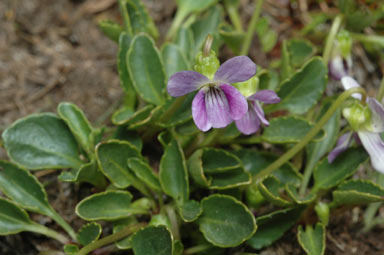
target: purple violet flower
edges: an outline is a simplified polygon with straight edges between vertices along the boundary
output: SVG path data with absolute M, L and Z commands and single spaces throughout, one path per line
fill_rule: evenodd
M 246 114 L 240 119 L 235 121 L 235 123 L 239 131 L 246 135 L 249 135 L 257 132 L 262 122 L 264 126 L 269 126 L 269 122 L 266 120 L 264 112 L 260 104 L 260 102 L 267 104 L 271 104 L 280 102 L 280 99 L 274 91 L 270 90 L 261 90 L 252 95 L 247 98 L 248 104 L 248 110 Z
M 364 146 L 370 157 L 373 168 L 379 172 L 384 173 L 384 143 L 381 137 L 381 133 L 384 132 L 384 108 L 375 98 L 369 97 L 367 99 L 367 104 L 370 110 L 371 114 L 369 123 L 364 125 L 356 130 L 357 134 L 355 133 L 349 132 L 345 134 L 340 137 L 335 148 L 329 153 L 328 157 L 328 161 L 332 163 L 340 153 L 344 152 L 349 146 L 353 137 Z M 356 87 L 356 83 L 359 86 L 357 82 L 353 78 L 349 77 L 345 77 L 342 79 L 343 87 L 347 89 L 352 87 Z
M 228 84 L 249 80 L 256 72 L 256 66 L 248 56 L 238 56 L 228 60 L 221 65 L 214 75 L 213 80 L 195 71 L 184 71 L 178 72 L 171 76 L 168 82 L 167 87 L 168 93 L 174 97 L 179 97 L 199 89 L 192 102 L 192 113 L 193 119 L 197 127 L 204 132 L 212 128 L 223 128 L 233 121 L 242 118 L 248 109 L 247 99 L 234 87 Z

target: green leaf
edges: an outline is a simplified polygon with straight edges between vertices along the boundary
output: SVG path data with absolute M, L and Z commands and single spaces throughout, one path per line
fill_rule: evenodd
M 148 226 L 136 232 L 132 237 L 132 247 L 135 255 L 173 255 L 173 238 L 170 232 L 166 227 L 162 226 L 154 227 L 156 226 Z
M 118 125 L 125 125 L 132 129 L 140 125 L 141 125 L 145 124 L 149 122 L 151 118 L 151 114 L 154 108 L 152 105 L 148 105 L 135 111 L 133 110 L 129 107 L 124 107 L 115 112 L 112 116 L 112 120 L 113 124 Z
M 48 202 L 47 195 L 44 189 L 42 184 L 38 181 L 36 177 L 34 176 L 26 170 L 20 168 L 13 164 L 9 162 L 4 161 L 0 161 L 0 188 L 3 193 L 7 196 L 13 200 L 22 207 L 29 210 L 46 215 L 52 215 L 53 209 Z
M 175 44 L 171 43 L 165 43 L 162 48 L 161 52 L 164 65 L 168 80 L 171 76 L 177 72 L 178 72 L 191 69 L 188 64 L 186 57 L 179 47 Z
M 315 57 L 306 64 L 302 69 L 298 71 L 288 80 L 284 81 L 277 93 L 281 99 L 280 103 L 268 106 L 268 112 L 280 110 L 287 110 L 294 114 L 302 114 L 306 112 L 317 103 L 324 91 L 327 83 L 327 69 L 321 58 Z
M 217 173 L 232 169 L 237 168 L 242 166 L 241 162 L 238 157 L 226 151 L 226 150 L 210 148 L 205 148 L 204 147 L 203 152 L 201 159 L 203 163 L 204 172 L 208 174 L 211 173 Z
M 67 125 L 76 139 L 83 149 L 87 152 L 89 156 L 94 153 L 95 138 L 93 136 L 93 129 L 91 125 L 81 109 L 80 109 L 75 105 L 71 103 L 65 102 L 59 104 L 57 110 L 58 114 L 64 121 Z
M 310 255 L 323 255 L 325 251 L 325 227 L 321 223 L 317 223 L 314 229 L 311 225 L 307 225 L 305 232 L 302 227 L 303 226 L 299 226 L 297 235 L 299 243 L 307 254 Z
M 244 185 L 249 184 L 251 180 L 250 174 L 245 171 L 239 159 L 234 155 L 224 150 L 205 148 L 195 151 L 188 161 L 188 168 L 191 175 L 195 182 L 204 187 L 208 187 L 211 189 L 227 189 Z
M 114 139 L 123 140 L 128 142 L 132 144 L 139 152 L 142 150 L 143 144 L 141 137 L 138 133 L 138 132 L 131 130 L 126 130 L 126 128 L 121 126 L 122 127 L 117 127 L 117 128 L 112 138 Z
M 288 41 L 288 45 L 287 45 L 290 56 L 290 61 L 293 66 L 297 68 L 300 67 L 315 54 L 316 50 L 315 46 L 309 41 L 304 39 L 292 39 Z
M 0 235 L 6 235 L 15 234 L 24 231 L 30 231 L 30 228 L 33 223 L 26 212 L 10 201 L 7 200 L 0 197 Z
M 142 160 L 138 158 L 132 158 L 127 160 L 129 168 L 133 171 L 138 178 L 144 182 L 147 186 L 156 191 L 161 192 L 161 188 L 159 180 L 157 176 L 152 169 L 147 163 Z
M 245 33 L 236 31 L 230 26 L 225 24 L 221 24 L 219 28 L 219 32 L 220 36 L 228 47 L 236 54 L 239 54 L 241 50 L 242 45 L 242 41 L 243 43 L 245 37 Z
M 279 206 L 284 207 L 291 206 L 293 203 L 283 198 L 282 197 L 280 193 L 281 193 L 284 187 L 275 176 L 268 176 L 258 183 L 259 189 L 262 195 L 269 201 L 273 204 Z
M 275 211 L 269 214 L 261 216 L 257 218 L 258 230 L 247 242 L 248 245 L 255 249 L 260 249 L 266 247 L 270 245 L 274 242 L 282 237 L 286 231 L 290 229 L 299 219 L 303 210 L 300 206 L 295 208 L 285 209 L 283 210 Z
M 65 244 L 63 250 L 64 248 L 64 253 L 67 255 L 77 255 L 79 251 L 79 247 L 77 245 L 73 244 Z
M 10 158 L 18 164 L 22 166 L 33 170 L 37 169 L 52 168 L 66 168 L 71 167 L 76 168 L 80 167 L 83 163 L 79 158 L 78 146 L 75 139 L 64 122 L 53 114 L 47 113 L 35 114 L 19 120 L 14 123 L 3 132 L 2 136 L 4 141 L 4 145 Z
M 123 32 L 123 28 L 118 24 L 112 21 L 108 20 L 101 20 L 98 25 L 101 30 L 107 37 L 116 42 L 118 42 L 120 34 Z
M 156 38 L 160 35 L 152 19 L 142 1 L 138 0 L 126 0 L 126 8 L 127 10 L 130 23 L 133 33 L 136 34 L 140 32 L 145 32 L 151 35 L 152 37 Z
M 97 159 L 99 164 L 102 171 L 111 181 L 116 187 L 121 188 L 125 188 L 134 183 L 137 179 L 128 167 L 126 163 L 128 159 L 133 158 L 140 157 L 140 155 L 136 148 L 128 142 L 115 140 L 111 140 L 104 143 L 99 144 L 96 148 Z
M 371 203 L 376 202 L 384 202 L 384 189 L 378 185 L 370 181 L 366 180 L 351 180 L 343 183 L 339 185 L 337 189 L 333 193 L 333 200 L 330 206 L 335 207 L 341 205 L 358 205 Z
M 251 175 L 247 172 L 245 171 L 243 167 L 237 167 L 239 168 L 232 169 L 228 171 L 218 173 L 214 173 L 209 176 L 212 180 L 212 181 L 209 187 L 211 189 L 218 189 L 222 190 L 225 189 L 229 189 L 241 186 L 250 184 L 251 182 Z
M 189 65 L 190 65 L 193 59 L 192 53 L 194 48 L 194 40 L 192 30 L 189 28 L 181 27 L 178 31 L 175 40 L 175 44 L 179 46 L 180 50 L 184 53 L 187 58 Z
M 239 245 L 250 238 L 255 232 L 257 227 L 255 219 L 247 207 L 242 203 L 231 196 L 215 194 L 216 195 L 211 195 L 203 199 L 201 203 L 202 205 L 203 212 L 198 221 L 201 231 L 206 239 L 215 246 L 224 247 L 233 247 Z
M 130 49 L 128 51 L 127 56 L 128 70 L 134 86 L 137 92 L 146 102 L 157 105 L 164 103 L 164 97 L 163 92 L 165 88 L 166 78 L 163 65 L 158 51 L 153 40 L 144 34 L 139 34 L 133 38 Z
M 194 44 L 193 57 L 200 51 L 207 35 L 211 33 L 214 37 L 212 48 L 214 50 L 217 52 L 217 49 L 220 43 L 217 33 L 220 22 L 221 24 L 223 10 L 217 5 L 209 9 L 205 15 L 205 16 L 193 23 L 191 27 L 194 37 Z
M 201 215 L 202 211 L 202 209 L 199 202 L 194 200 L 188 200 L 188 201 L 184 203 L 180 208 L 179 206 L 180 215 L 185 222 L 190 222 L 194 221 Z
M 269 19 L 265 18 L 267 17 L 264 17 L 260 18 L 256 25 L 256 30 L 257 34 L 262 46 L 262 48 L 264 52 L 268 52 L 273 49 L 276 44 L 278 36 L 276 32 L 275 31 L 271 29 Z
M 327 158 L 325 158 L 321 161 L 318 164 L 314 170 L 314 178 L 315 182 L 314 187 L 313 193 L 314 192 L 320 189 L 328 189 L 333 187 L 337 185 L 350 176 L 352 176 L 358 168 L 358 166 L 364 162 L 368 159 L 368 155 L 362 147 L 358 148 L 353 148 L 349 149 L 345 152 L 338 156 L 334 162 L 330 164 Z
M 289 143 L 300 142 L 305 135 L 315 126 L 303 118 L 291 116 L 287 117 L 280 117 L 274 118 L 270 120 L 270 126 L 266 127 L 263 134 L 262 139 L 270 143 Z M 320 131 L 315 137 L 314 140 L 318 140 L 324 137 L 324 131 Z
M 275 155 L 270 153 L 261 152 L 256 150 L 248 149 L 241 149 L 232 152 L 240 158 L 246 171 L 248 171 L 253 175 L 255 175 L 272 163 L 279 157 Z M 273 172 L 272 175 L 277 178 L 280 182 L 284 184 L 291 183 L 296 185 L 300 185 L 302 177 L 298 170 L 294 168 L 292 164 L 286 163 L 280 167 Z
M 324 126 L 323 128 L 325 131 L 325 138 L 320 141 L 311 143 L 307 145 L 307 167 L 313 169 L 314 165 L 329 151 L 332 149 L 336 142 L 340 126 L 340 116 L 341 118 L 340 110 L 337 110 L 332 116 L 329 120 Z M 317 119 L 323 116 L 323 115 L 330 106 L 334 100 L 328 100 L 324 102 L 324 103 Z
M 132 196 L 130 192 L 126 191 L 119 191 L 108 191 L 94 194 L 84 199 L 77 204 L 76 209 L 76 214 L 83 219 L 90 221 L 101 220 L 114 220 L 128 217 L 135 214 L 147 214 L 148 212 L 144 210 L 132 208 L 131 205 Z
M 105 187 L 106 185 L 106 181 L 104 175 L 99 171 L 97 163 L 94 160 L 90 162 L 82 165 L 79 169 L 75 169 L 75 168 L 69 171 L 63 171 L 58 177 L 59 180 L 65 182 L 86 182 L 98 187 Z
M 80 244 L 84 246 L 89 244 L 99 239 L 100 236 L 102 232 L 102 229 L 101 225 L 95 222 L 90 222 L 92 223 L 88 223 L 82 226 L 77 235 L 77 239 Z
M 183 150 L 175 139 L 172 139 L 164 148 L 164 153 L 160 161 L 159 174 L 160 179 L 160 183 L 164 192 L 165 193 L 173 198 L 178 202 L 182 204 L 188 200 L 189 193 L 189 189 L 188 174 L 185 160 Z
M 119 47 L 118 51 L 117 68 L 119 74 L 120 82 L 120 83 L 124 91 L 129 97 L 130 103 L 129 101 L 130 107 L 134 106 L 136 100 L 135 95 L 136 94 L 133 88 L 133 85 L 130 76 L 128 72 L 127 60 L 126 56 L 131 44 L 132 36 L 125 32 L 122 32 L 119 38 Z

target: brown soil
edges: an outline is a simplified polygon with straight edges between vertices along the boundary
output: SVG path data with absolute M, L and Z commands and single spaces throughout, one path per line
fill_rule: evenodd
M 116 44 L 104 36 L 97 27 L 97 21 L 107 18 L 120 21 L 116 0 L 89 0 L 85 1 L 73 0 L 0 0 L 0 133 L 10 124 L 17 119 L 32 113 L 49 111 L 54 112 L 59 102 L 70 101 L 79 106 L 93 123 L 104 123 L 108 121 L 109 115 L 117 107 L 122 95 L 116 70 L 116 61 L 117 49 Z M 375 255 L 384 254 L 384 230 L 378 227 L 367 233 L 361 233 L 362 221 L 353 221 L 353 211 L 347 211 L 339 215 L 333 215 L 327 236 L 327 255 L 357 254 L 362 255 Z M 75 185 L 57 182 L 56 173 L 46 175 L 41 180 L 46 184 L 50 201 L 55 209 L 78 230 L 82 223 L 73 213 L 75 205 L 85 194 L 81 192 L 89 192 L 89 187 L 80 189 Z M 61 250 L 60 244 L 32 233 L 21 233 L 0 238 L 0 254 L 8 255 L 35 254 L 49 250 Z M 171 17 L 174 13 L 175 5 L 173 0 L 144 0 L 162 34 L 169 25 Z M 296 233 L 292 230 L 274 245 L 261 252 L 262 255 L 283 255 L 287 254 L 298 255 L 303 253 L 296 240 Z M 276 29 L 282 33 L 290 26 L 296 25 L 296 19 L 286 18 L 295 14 L 289 9 L 279 9 L 269 4 L 266 9 L 272 15 L 280 15 L 282 19 L 274 21 Z M 267 56 L 256 51 L 257 43 L 251 53 L 257 63 L 266 66 Z M 34 220 L 52 227 L 57 227 L 45 217 L 32 214 Z M 243 8 L 245 15 L 244 19 L 249 16 L 251 8 Z M 0 158 L 6 158 L 5 151 L 0 148 Z M 273 50 L 269 57 L 277 56 L 279 52 Z M 358 208 L 357 218 L 361 219 L 362 210 Z M 242 5 L 247 5 L 250 1 L 242 1 Z M 288 1 L 279 0 L 283 5 Z

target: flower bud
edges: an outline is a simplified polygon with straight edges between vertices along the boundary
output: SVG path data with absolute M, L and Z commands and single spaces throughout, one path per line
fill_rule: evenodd
M 318 202 L 316 206 L 315 205 L 315 210 L 318 217 L 322 224 L 323 223 L 326 227 L 328 224 L 329 220 L 330 210 L 328 204 L 322 202 Z
M 352 44 L 352 40 L 350 35 L 348 31 L 342 30 L 344 31 L 339 32 L 336 39 L 337 40 L 337 44 L 341 55 L 343 58 L 347 58 L 350 56 L 351 52 Z
M 241 92 L 243 96 L 247 98 L 248 97 L 256 93 L 258 88 L 259 83 L 259 79 L 257 76 L 253 76 L 253 77 L 246 81 L 232 84 L 233 85 Z
M 348 121 L 353 130 L 356 131 L 361 130 L 365 125 L 369 125 L 371 121 L 371 112 L 368 106 L 363 106 L 360 101 L 355 101 L 352 105 L 352 106 L 344 108 L 343 111 L 343 115 Z
M 216 72 L 220 66 L 220 64 L 219 60 L 216 55 L 216 54 L 212 49 L 207 57 L 202 53 L 204 52 L 199 52 L 196 56 L 196 63 L 194 67 L 195 71 L 199 72 L 207 77 L 212 80 L 213 79 Z

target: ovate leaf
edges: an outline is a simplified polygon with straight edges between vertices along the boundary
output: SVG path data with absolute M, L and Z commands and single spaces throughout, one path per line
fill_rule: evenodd
M 331 206 L 334 207 L 341 205 L 358 205 L 376 202 L 384 202 L 384 189 L 378 185 L 370 181 L 364 180 L 351 180 L 345 182 L 338 186 L 338 187 L 333 193 L 333 200 Z
M 77 168 L 81 166 L 82 162 L 79 158 L 78 146 L 74 137 L 64 122 L 53 114 L 47 113 L 31 115 L 17 121 L 10 127 L 4 131 L 2 135 L 5 147 L 10 158 L 17 163 L 29 169 L 60 168 L 69 168 L 67 167 Z
M 162 104 L 164 100 L 163 90 L 165 89 L 165 82 L 166 78 L 163 65 L 161 61 L 160 55 L 152 39 L 144 34 L 139 34 L 134 37 L 131 43 L 131 46 L 127 54 L 127 60 L 129 73 L 133 83 L 133 85 L 140 96 L 146 101 L 153 104 L 158 105 Z
M 158 177 L 154 173 L 152 169 L 147 163 L 140 159 L 136 158 L 131 158 L 133 159 L 128 159 L 128 165 L 130 169 L 134 172 L 136 176 L 140 179 L 148 186 L 152 189 L 159 192 L 161 191 L 161 188 Z
M 119 24 L 109 20 L 104 20 L 98 23 L 99 27 L 101 30 L 107 37 L 116 42 L 118 42 L 120 34 L 123 32 L 123 29 Z
M 198 202 L 194 200 L 190 200 L 185 203 L 179 208 L 180 212 L 180 215 L 185 222 L 190 222 L 194 221 L 199 217 L 202 212 L 202 210 L 199 202 Z
M 323 255 L 325 251 L 325 227 L 321 223 L 317 223 L 314 229 L 311 225 L 307 225 L 305 232 L 302 227 L 303 226 L 299 226 L 297 235 L 299 243 L 304 250 L 308 255 Z
M 277 93 L 281 99 L 280 103 L 268 106 L 268 112 L 279 110 L 287 110 L 294 114 L 302 114 L 308 111 L 319 100 L 325 89 L 327 82 L 327 69 L 321 58 L 315 57 L 305 65 L 302 69 L 298 71 L 289 79 L 283 83 Z
M 185 55 L 177 45 L 171 43 L 168 43 L 164 44 L 161 51 L 166 73 L 167 75 L 167 80 L 171 76 L 177 72 L 187 70 L 191 69 L 190 68 Z
M 242 203 L 231 196 L 215 194 L 217 195 L 210 195 L 202 200 L 202 205 L 203 213 L 200 217 L 198 222 L 200 227 L 200 230 L 208 241 L 216 246 L 223 247 L 233 247 L 239 245 L 248 239 L 253 235 L 257 228 L 255 219 L 247 207 Z
M 91 125 L 86 117 L 80 108 L 73 104 L 68 102 L 66 103 L 61 103 L 58 105 L 57 112 L 61 119 L 63 119 L 75 137 L 77 141 L 88 154 L 89 155 L 93 154 L 95 140 L 93 136 L 93 129 Z
M 329 163 L 327 158 L 325 158 L 321 161 L 319 163 L 314 170 L 314 179 L 315 181 L 314 190 L 324 189 L 328 189 L 333 187 L 337 185 L 350 176 L 353 175 L 358 168 L 358 166 L 364 162 L 368 159 L 368 155 L 362 147 L 358 148 L 353 148 L 349 149 L 337 157 L 333 163 Z
M 0 198 L 0 235 L 6 235 L 15 234 L 24 231 L 29 231 L 33 223 L 26 212 L 13 203 L 5 199 Z
M 164 192 L 182 204 L 188 200 L 189 192 L 189 188 L 188 175 L 183 150 L 175 139 L 172 139 L 164 148 L 164 153 L 161 159 L 160 164 L 159 176 L 160 178 L 160 183 Z
M 77 239 L 80 244 L 84 246 L 89 244 L 99 239 L 100 235 L 101 235 L 102 229 L 101 225 L 95 222 L 90 222 L 92 223 L 88 223 L 82 226 L 77 235 Z
M 288 117 L 282 117 L 274 118 L 270 120 L 270 126 L 266 127 L 263 134 L 262 139 L 270 143 L 292 143 L 301 141 L 304 136 L 315 126 L 303 118 L 291 116 Z M 314 139 L 315 141 L 324 137 L 324 131 L 320 131 Z
M 276 211 L 272 213 L 258 217 L 257 220 L 258 226 L 258 230 L 247 242 L 248 245 L 255 249 L 260 249 L 268 246 L 283 236 L 285 232 L 291 228 L 301 216 L 302 208 L 296 207 L 298 208 L 293 208 Z
M 132 194 L 127 191 L 105 191 L 107 192 L 98 193 L 90 196 L 84 199 L 77 204 L 76 209 L 76 214 L 80 217 L 84 219 L 89 221 L 100 220 L 114 220 L 128 217 L 134 214 L 146 214 L 148 211 L 139 210 L 131 207 Z
M 142 229 L 135 233 L 132 237 L 132 247 L 135 255 L 173 255 L 173 238 L 169 230 L 164 226 L 149 226 Z

